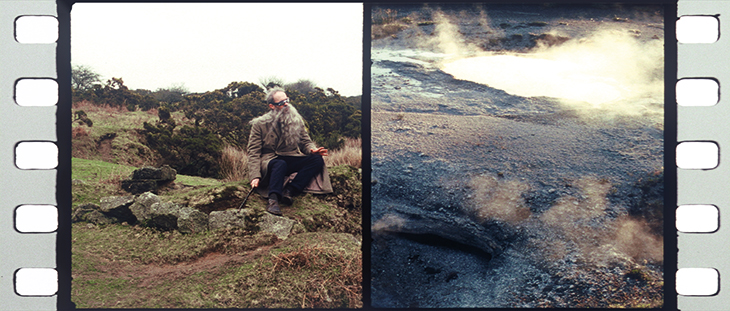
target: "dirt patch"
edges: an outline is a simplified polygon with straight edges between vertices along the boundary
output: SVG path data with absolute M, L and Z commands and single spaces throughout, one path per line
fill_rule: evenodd
M 183 279 L 192 274 L 203 272 L 216 273 L 223 267 L 242 263 L 257 255 L 268 250 L 271 246 L 267 246 L 245 255 L 233 254 L 226 254 L 215 252 L 209 253 L 201 257 L 191 261 L 174 264 L 143 264 L 136 262 L 109 260 L 102 257 L 95 258 L 103 264 L 98 266 L 98 272 L 93 275 L 94 278 L 106 279 L 107 278 L 115 278 L 140 281 L 135 286 L 139 288 L 148 288 L 159 285 L 164 282 L 168 282 Z M 87 254 L 89 257 L 94 255 Z
M 222 274 L 221 269 L 231 266 L 239 265 L 249 261 L 254 258 L 266 253 L 270 248 L 270 246 L 264 246 L 245 255 L 216 253 L 210 253 L 193 261 L 180 263 L 173 265 L 158 265 L 128 266 L 126 270 L 132 278 L 143 278 L 138 286 L 142 288 L 147 288 L 159 285 L 164 282 L 173 282 L 186 277 L 195 273 L 207 272 L 209 275 L 214 276 Z

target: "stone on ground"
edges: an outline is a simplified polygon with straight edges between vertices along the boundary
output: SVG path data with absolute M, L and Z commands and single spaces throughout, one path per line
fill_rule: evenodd
M 278 238 L 283 240 L 287 238 L 290 234 L 295 221 L 281 216 L 277 216 L 267 213 L 265 213 L 261 218 L 259 223 L 259 227 L 262 232 L 265 232 L 275 234 Z
M 130 195 L 131 196 L 119 196 L 105 197 L 101 199 L 99 211 L 107 216 L 118 219 L 120 223 L 121 222 L 135 223 L 137 219 L 136 219 L 135 215 L 131 212 L 130 207 L 134 202 L 134 196 Z
M 178 228 L 178 221 L 179 209 L 180 209 L 178 205 L 170 202 L 164 202 L 162 203 L 155 203 L 151 206 L 150 211 L 150 220 L 148 225 L 154 227 L 164 230 L 173 230 Z
M 150 192 L 145 192 L 137 197 L 134 202 L 130 207 L 131 212 L 134 214 L 138 221 L 142 221 L 150 219 L 150 210 L 152 205 L 156 203 L 160 203 L 161 199 L 156 195 Z
M 246 222 L 246 218 L 252 213 L 250 209 L 228 209 L 230 210 L 218 211 L 214 211 L 210 213 L 209 220 L 209 226 L 210 230 L 220 229 L 225 228 L 234 228 L 236 227 L 245 228 Z
M 208 226 L 209 218 L 206 214 L 196 209 L 189 207 L 183 207 L 178 210 L 177 226 L 179 231 L 186 234 L 193 233 L 203 232 L 208 230 Z

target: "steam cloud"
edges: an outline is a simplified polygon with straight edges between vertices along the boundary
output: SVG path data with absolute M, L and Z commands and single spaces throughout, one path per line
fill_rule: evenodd
M 470 187 L 475 190 L 474 196 L 471 201 L 471 213 L 480 219 L 493 219 L 506 222 L 512 225 L 517 225 L 529 217 L 531 213 L 521 196 L 526 191 L 530 188 L 525 184 L 515 181 L 498 181 L 496 177 L 481 176 L 477 176 L 470 181 Z
M 393 214 L 387 214 L 381 218 L 376 221 L 371 227 L 372 233 L 378 233 L 384 231 L 398 231 L 398 228 L 402 227 L 405 221 L 405 220 L 398 216 Z
M 432 49 L 446 54 L 441 65 L 442 69 L 456 78 L 484 84 L 521 96 L 546 96 L 562 99 L 565 104 L 592 113 L 591 109 L 599 108 L 616 114 L 647 115 L 661 119 L 663 114 L 663 39 L 639 40 L 634 29 L 611 27 L 598 28 L 583 38 L 573 38 L 560 45 L 547 46 L 539 44 L 527 53 L 507 52 L 486 52 L 475 44 L 467 42 L 449 16 L 437 10 L 431 14 L 436 25 L 432 36 L 418 36 L 429 38 L 417 44 L 423 48 Z M 488 39 L 503 37 L 504 31 L 490 27 L 489 16 L 483 10 L 477 19 Z M 570 37 L 555 30 L 546 33 L 555 36 Z
M 498 179 L 494 177 L 479 176 L 472 179 L 471 186 L 475 193 L 467 207 L 469 214 L 480 220 L 497 220 L 526 229 L 530 232 L 529 250 L 538 253 L 541 258 L 549 261 L 564 260 L 570 257 L 582 262 L 600 266 L 616 263 L 624 264 L 644 260 L 655 262 L 663 262 L 663 237 L 653 234 L 645 220 L 624 215 L 613 217 L 609 216 L 606 211 L 609 203 L 606 197 L 612 186 L 609 182 L 590 177 L 586 177 L 575 182 L 573 186 L 580 190 L 580 196 L 566 196 L 558 199 L 550 209 L 540 214 L 530 212 L 521 195 L 529 190 L 529 186 L 518 181 Z

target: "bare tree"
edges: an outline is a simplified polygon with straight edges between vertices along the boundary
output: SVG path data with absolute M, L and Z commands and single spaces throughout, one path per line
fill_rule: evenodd
M 96 73 L 89 67 L 81 65 L 74 65 L 72 68 L 72 87 L 77 90 L 83 90 L 90 89 L 96 83 L 101 83 L 100 74 Z

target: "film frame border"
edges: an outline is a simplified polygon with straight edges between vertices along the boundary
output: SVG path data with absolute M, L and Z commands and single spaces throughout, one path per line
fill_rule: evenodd
M 730 240 L 729 232 L 722 229 L 727 220 L 722 215 L 727 212 L 730 199 L 727 195 L 728 172 L 722 147 L 730 138 L 721 118 L 729 113 L 727 99 L 721 96 L 721 88 L 719 87 L 717 104 L 709 106 L 699 107 L 677 105 L 677 117 L 676 121 L 677 133 L 677 145 L 686 142 L 705 142 L 718 144 L 717 166 L 709 169 L 676 169 L 677 207 L 700 206 L 704 204 L 716 207 L 718 211 L 717 230 L 710 232 L 685 232 L 677 231 L 677 291 L 684 292 L 677 295 L 677 308 L 683 310 L 714 310 L 727 309 L 730 296 L 727 290 L 730 286 L 729 279 L 722 277 L 730 271 L 730 264 L 727 260 L 726 242 Z M 714 17 L 718 24 L 716 42 L 684 43 L 677 42 L 677 59 L 676 82 L 686 79 L 706 79 L 715 80 L 719 86 L 730 78 L 730 72 L 726 71 L 727 58 L 722 57 L 723 52 L 730 50 L 730 42 L 722 35 L 730 30 L 728 21 L 722 17 L 730 15 L 730 1 L 702 1 L 680 0 L 677 4 L 677 21 L 683 17 Z M 691 273 L 700 273 L 693 278 L 710 286 L 710 291 L 696 295 L 687 289 L 683 284 Z
M 3 94 L 0 100 L 3 106 L 3 112 L 0 116 L 0 169 L 0 190 L 2 194 L 5 213 L 0 218 L 0 234 L 4 235 L 0 240 L 5 251 L 0 254 L 0 300 L 5 308 L 11 310 L 41 310 L 57 308 L 59 290 L 58 255 L 58 227 L 54 231 L 36 232 L 21 231 L 17 227 L 17 211 L 21 206 L 34 205 L 54 206 L 58 212 L 57 184 L 60 180 L 56 168 L 18 167 L 17 162 L 17 146 L 24 142 L 37 142 L 58 143 L 57 120 L 61 120 L 59 104 L 39 106 L 22 106 L 17 103 L 16 90 L 17 82 L 26 79 L 46 79 L 55 81 L 60 85 L 56 58 L 63 27 L 58 26 L 59 37 L 55 39 L 21 43 L 20 37 L 16 30 L 20 18 L 29 16 L 58 19 L 56 2 L 47 0 L 23 1 L 12 1 L 2 0 L 0 4 L 0 43 L 0 73 L 0 88 Z M 41 286 L 36 283 L 38 279 L 51 281 Z
M 21 266 L 28 267 L 28 261 L 15 268 L 7 268 L 27 257 L 31 264 L 40 267 L 53 267 L 55 257 L 61 258 L 70 248 L 70 232 L 63 232 L 71 223 L 64 215 L 62 206 L 71 199 L 63 193 L 64 187 L 70 194 L 70 186 L 56 184 L 49 187 L 58 190 L 58 202 L 49 194 L 57 191 L 46 191 L 50 184 L 61 178 L 65 169 L 70 176 L 70 158 L 65 145 L 70 145 L 70 141 L 64 142 L 65 130 L 71 124 L 65 122 L 65 105 L 69 105 L 70 90 L 59 87 L 59 104 L 55 107 L 31 108 L 18 106 L 6 96 L 1 99 L 6 106 L 0 120 L 0 143 L 4 146 L 14 145 L 20 141 L 56 141 L 59 146 L 59 164 L 57 170 L 21 170 L 9 164 L 14 162 L 7 152 L 2 155 L 4 171 L 1 190 L 9 212 L 15 213 L 15 207 L 32 202 L 59 206 L 59 232 L 27 235 L 14 230 L 14 216 L 0 217 L 0 232 L 4 245 L 12 244 L 16 252 L 0 255 L 1 297 L 5 307 L 35 308 L 46 309 L 52 305 L 64 310 L 70 302 L 60 301 L 71 292 L 60 286 L 56 296 L 22 297 L 15 294 L 14 284 L 7 285 Z M 3 57 L 2 82 L 7 94 L 13 94 L 6 82 L 28 77 L 54 79 L 62 86 L 71 79 L 57 75 L 55 69 L 65 67 L 70 73 L 70 54 L 63 52 L 50 56 L 49 51 L 55 47 L 60 51 L 68 50 L 68 15 L 57 14 L 56 9 L 70 11 L 67 3 L 49 0 L 17 1 L 2 0 L 0 15 L 3 21 L 0 33 L 6 34 L 3 40 L 9 40 L 7 34 L 14 32 L 7 22 L 9 16 L 18 15 L 56 16 L 59 20 L 59 39 L 56 43 L 44 45 L 31 44 L 20 47 L 18 41 L 6 42 L 0 52 Z M 678 307 L 684 310 L 702 310 L 725 306 L 728 299 L 722 288 L 727 288 L 727 281 L 722 278 L 723 271 L 730 271 L 730 264 L 723 262 L 722 242 L 730 239 L 724 231 L 720 230 L 708 236 L 678 232 L 676 241 L 678 247 L 677 268 L 712 267 L 720 274 L 719 293 L 709 297 L 677 296 Z M 711 170 L 676 170 L 677 205 L 702 204 L 716 204 L 721 214 L 728 199 L 718 187 L 726 182 L 723 165 Z M 723 51 L 727 51 L 722 34 L 728 25 L 720 20 L 720 39 L 712 45 L 677 44 L 677 73 L 674 81 L 687 78 L 708 77 L 722 81 L 727 76 L 716 63 Z M 726 112 L 721 104 L 727 100 L 720 98 L 719 104 L 709 108 L 679 107 L 676 113 L 676 124 L 667 123 L 667 127 L 676 126 L 676 142 L 702 140 L 725 141 L 728 134 L 712 129 Z M 730 12 L 730 1 L 696 1 L 686 0 L 677 2 L 676 18 L 686 15 L 709 15 L 718 17 Z M 58 258 L 59 286 L 71 275 L 63 275 L 71 263 Z M 19 50 L 34 50 L 32 62 L 14 62 L 14 55 L 24 55 Z M 34 118 L 38 124 L 29 129 L 22 126 L 25 118 Z M 674 164 L 674 151 L 668 148 L 664 154 Z M 665 22 L 667 31 L 673 35 L 673 25 Z M 671 213 L 667 226 L 675 230 Z M 57 138 L 53 133 L 53 121 L 57 121 Z M 674 284 L 672 276 L 666 275 L 668 285 Z M 39 244 L 48 247 L 39 249 L 30 247 Z M 674 95 L 673 90 L 667 90 L 667 95 Z M 13 191 L 26 184 L 22 191 Z M 690 256 L 699 253 L 706 256 Z M 716 57 L 696 57 L 711 55 Z

